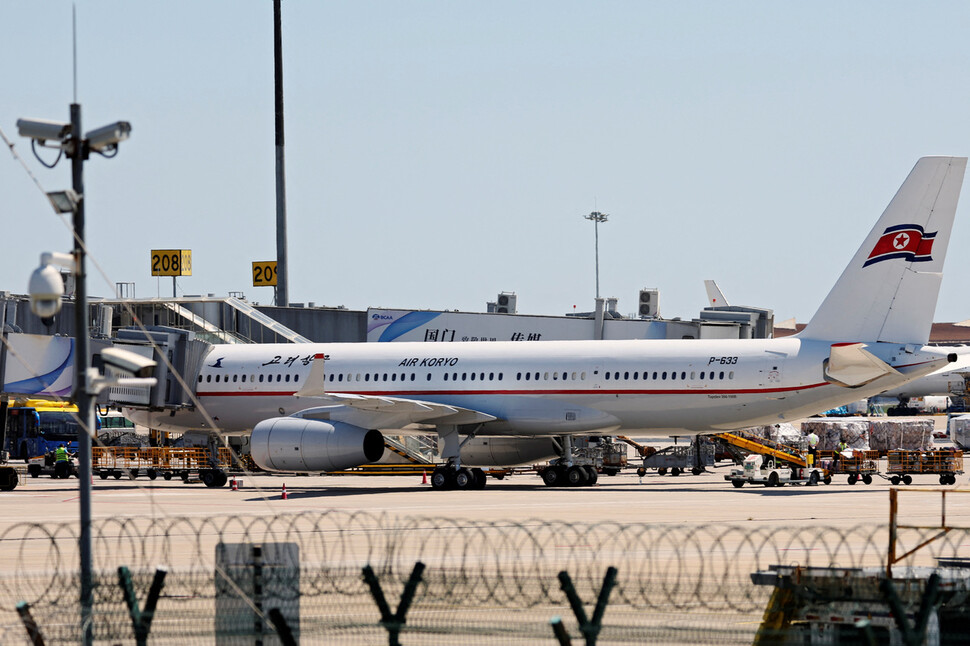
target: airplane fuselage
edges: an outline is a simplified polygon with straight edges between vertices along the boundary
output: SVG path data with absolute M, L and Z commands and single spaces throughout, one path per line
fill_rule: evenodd
M 633 432 L 645 435 L 727 430 L 800 418 L 873 395 L 937 368 L 946 362 L 945 351 L 886 343 L 869 343 L 865 349 L 899 371 L 855 389 L 829 383 L 822 372 L 832 344 L 792 337 L 781 339 L 735 340 L 660 340 L 442 343 L 274 344 L 212 347 L 195 382 L 196 395 L 208 418 L 198 408 L 167 414 L 133 410 L 125 411 L 134 421 L 162 430 L 206 429 L 228 434 L 248 433 L 257 422 L 326 404 L 295 394 L 308 383 L 315 355 L 324 356 L 323 385 L 328 393 L 419 400 L 479 411 L 495 418 L 478 429 L 480 435 L 526 436 Z M 355 412 L 335 410 L 333 418 L 355 423 Z

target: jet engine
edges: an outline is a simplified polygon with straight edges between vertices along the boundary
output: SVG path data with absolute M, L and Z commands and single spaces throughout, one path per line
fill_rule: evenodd
M 254 427 L 251 437 L 251 457 L 258 466 L 266 470 L 283 471 L 336 471 L 378 461 L 384 453 L 384 439 L 379 431 L 366 429 L 349 424 L 291 417 L 282 417 L 261 421 Z

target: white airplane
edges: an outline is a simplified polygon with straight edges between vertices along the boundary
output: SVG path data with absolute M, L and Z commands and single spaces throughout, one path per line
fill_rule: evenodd
M 798 335 L 778 339 L 424 343 L 268 344 L 212 347 L 195 379 L 196 396 L 209 417 L 196 409 L 171 414 L 125 409 L 132 421 L 160 430 L 202 429 L 227 434 L 251 433 L 252 458 L 261 468 L 277 471 L 327 471 L 348 468 L 379 459 L 385 449 L 380 429 L 400 429 L 414 425 L 436 428 L 444 464 L 432 473 L 433 488 L 475 488 L 484 486 L 484 472 L 466 466 L 495 464 L 496 452 L 507 460 L 509 451 L 547 450 L 556 437 L 563 452 L 557 467 L 547 470 L 547 484 L 586 484 L 595 476 L 572 460 L 571 437 L 622 434 L 670 436 L 722 431 L 797 419 L 868 397 L 933 372 L 956 358 L 944 349 L 926 346 L 942 277 L 941 273 L 967 158 L 929 157 L 920 159 L 806 328 Z M 819 251 L 833 232 L 814 231 Z M 466 451 L 472 437 L 480 443 L 475 451 Z

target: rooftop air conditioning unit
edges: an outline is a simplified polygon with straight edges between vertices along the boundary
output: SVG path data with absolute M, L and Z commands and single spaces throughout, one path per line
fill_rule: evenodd
M 495 313 L 516 314 L 516 295 L 513 293 L 507 293 L 503 292 L 498 295 L 496 302 Z
M 659 315 L 659 291 L 656 289 L 642 289 L 639 293 L 639 314 L 641 318 L 657 318 Z

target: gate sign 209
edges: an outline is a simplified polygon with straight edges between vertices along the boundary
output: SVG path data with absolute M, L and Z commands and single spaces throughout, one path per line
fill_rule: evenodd
M 192 271 L 191 250 L 151 250 L 151 275 L 156 276 L 192 276 Z

